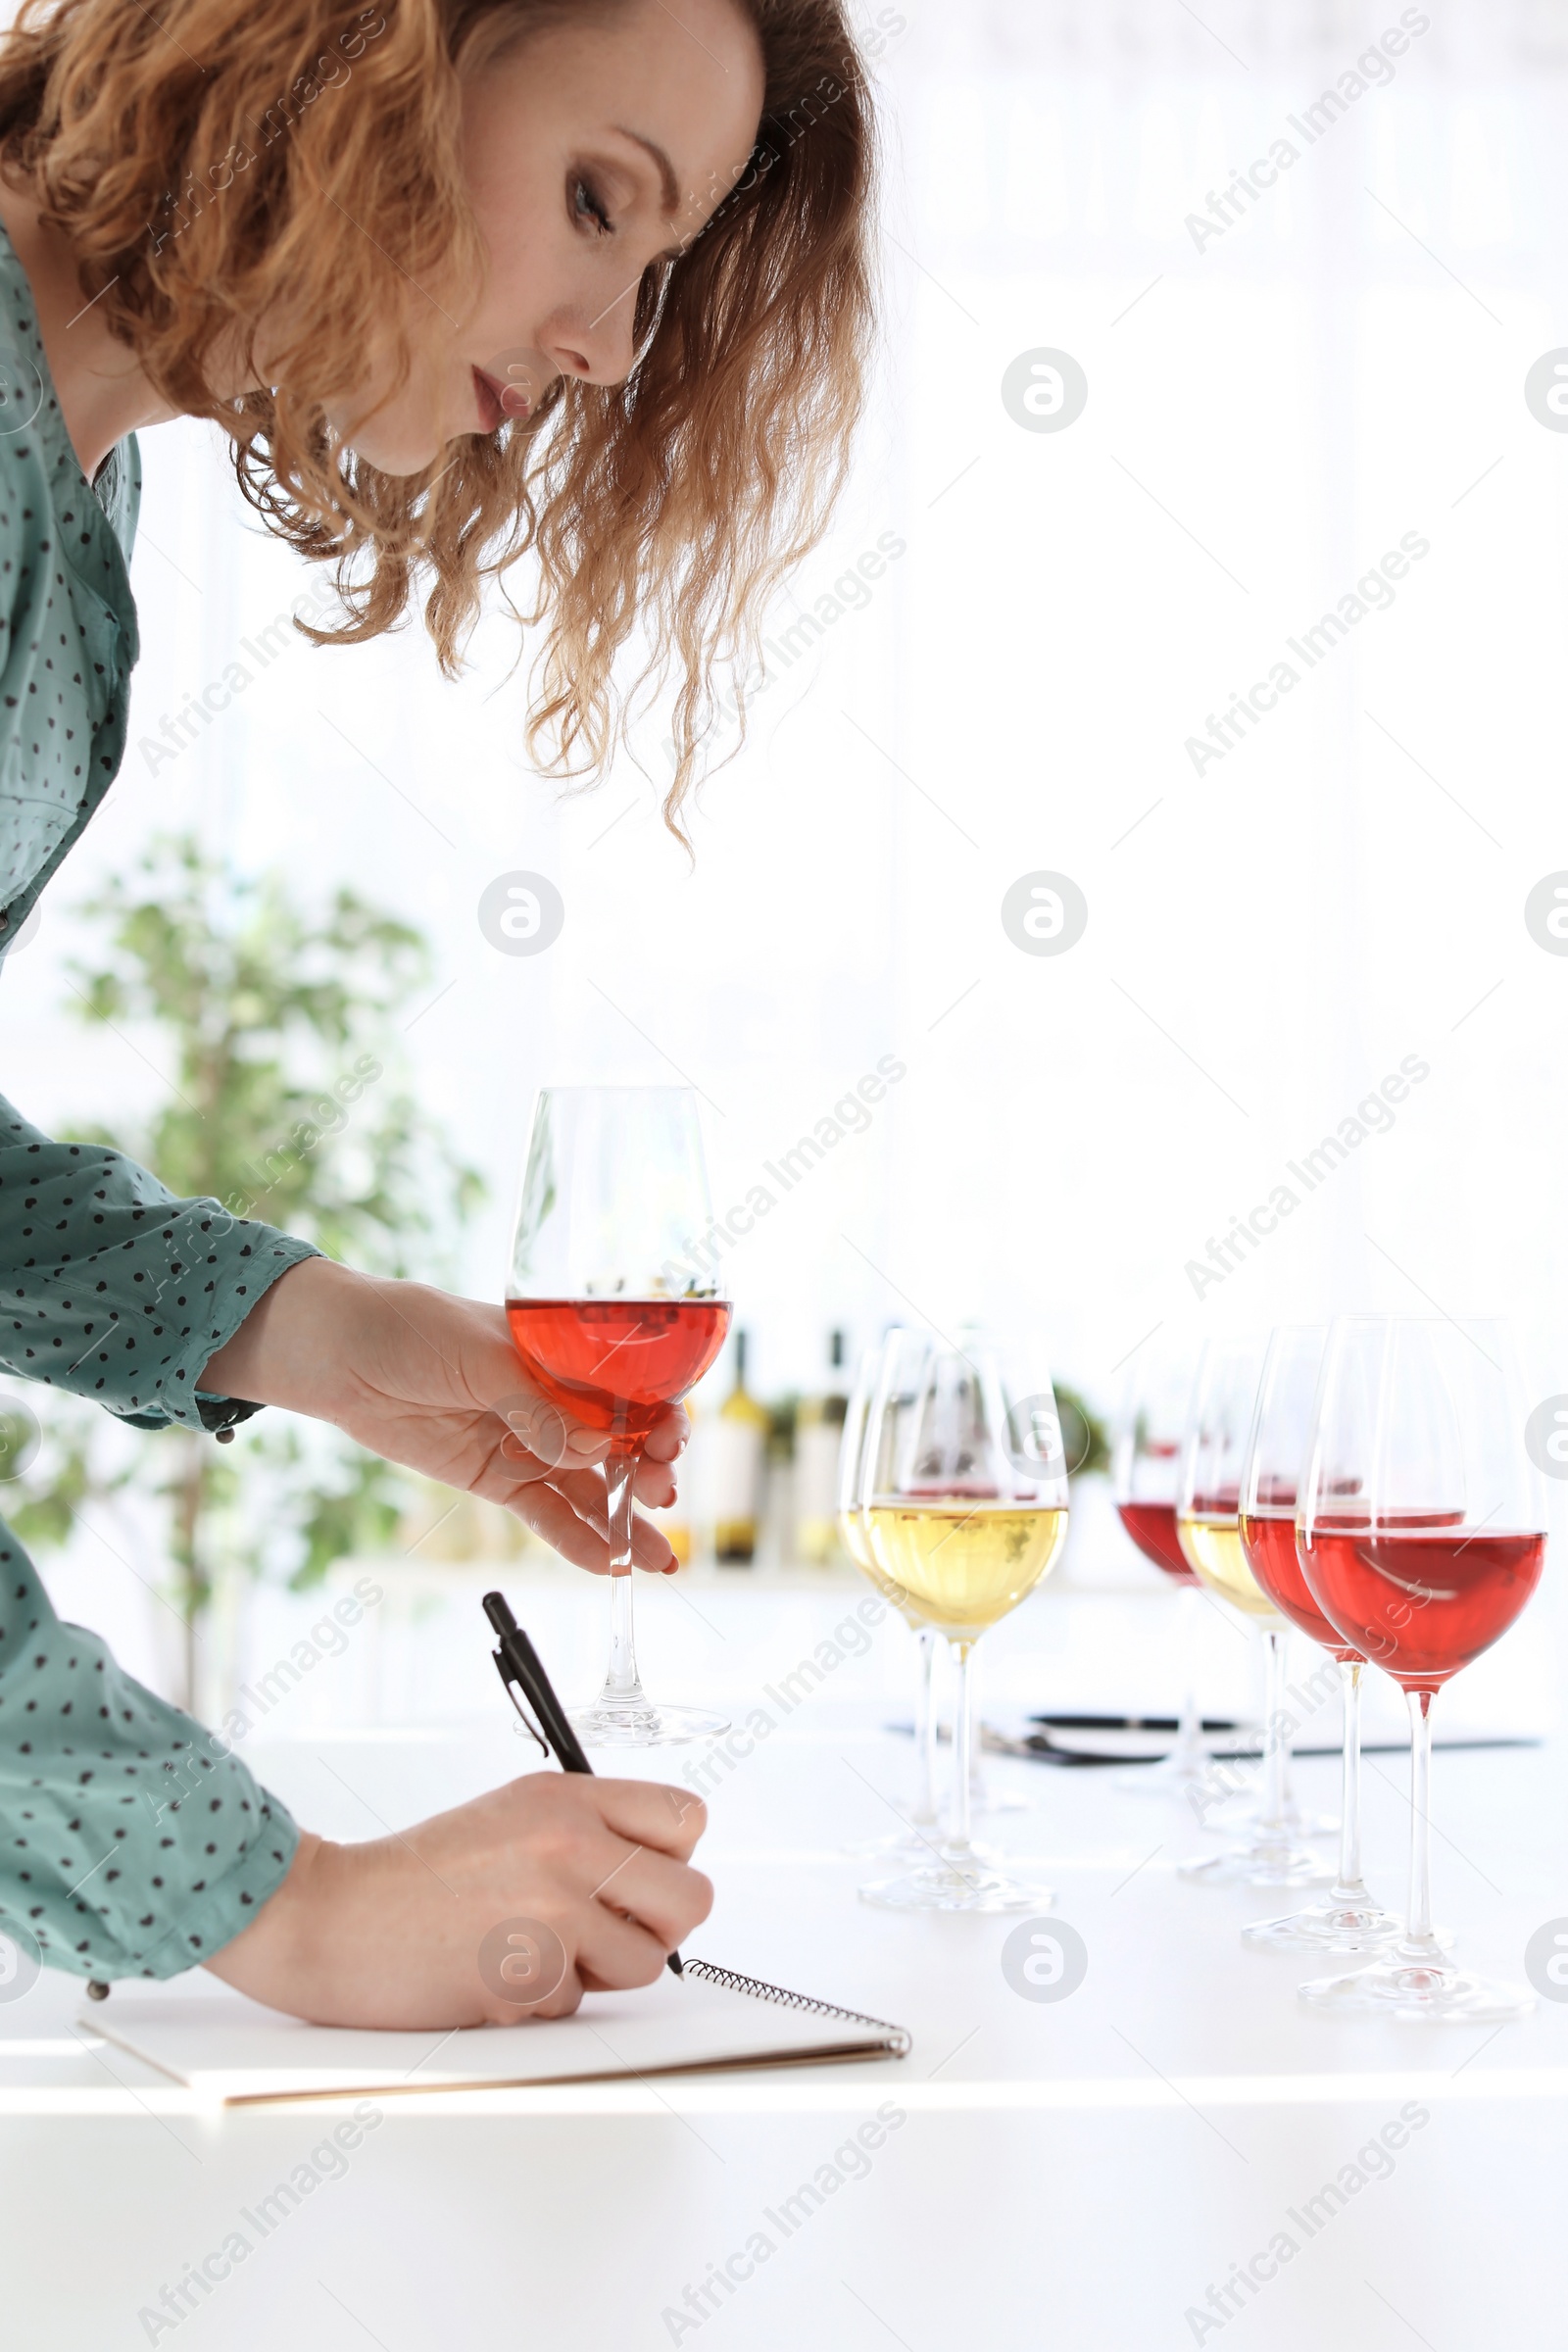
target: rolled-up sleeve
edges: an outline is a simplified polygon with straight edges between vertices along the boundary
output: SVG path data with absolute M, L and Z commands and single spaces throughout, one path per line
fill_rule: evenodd
M 204 1368 L 279 1275 L 318 1252 L 312 1245 L 249 1218 L 236 1218 L 214 1200 L 179 1200 L 135 1160 L 100 1146 L 50 1141 L 0 1098 L 0 1369 L 93 1399 L 135 1426 L 218 1429 L 247 1416 L 255 1406 L 197 1394 Z

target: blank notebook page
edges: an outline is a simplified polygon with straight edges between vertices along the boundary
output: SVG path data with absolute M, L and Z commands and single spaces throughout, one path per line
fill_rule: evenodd
M 734 1988 L 752 1982 L 690 1960 L 682 1979 L 665 1972 L 657 1984 L 628 1991 L 590 1995 L 570 2018 L 457 2031 L 370 2031 L 308 2025 L 230 1993 L 173 1999 L 121 1996 L 80 2016 L 80 2025 L 219 2105 L 274 2098 L 377 2094 L 553 2083 L 707 2069 L 905 2055 L 910 2038 L 897 2027 L 760 1984 L 754 1992 Z

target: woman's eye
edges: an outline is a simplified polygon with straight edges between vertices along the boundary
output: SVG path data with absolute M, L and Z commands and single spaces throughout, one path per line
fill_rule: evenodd
M 610 234 L 612 225 L 607 212 L 588 180 L 578 177 L 572 181 L 572 208 L 574 217 L 579 223 L 592 222 L 597 235 Z

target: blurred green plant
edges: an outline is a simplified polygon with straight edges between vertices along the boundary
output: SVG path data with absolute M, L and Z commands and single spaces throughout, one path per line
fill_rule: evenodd
M 1063 1450 L 1069 1475 L 1083 1475 L 1103 1472 L 1110 1466 L 1110 1446 L 1105 1424 L 1080 1393 L 1064 1383 L 1057 1382 L 1054 1385 L 1062 1434 Z
M 69 967 L 78 1011 L 87 1024 L 131 1025 L 147 1042 L 149 1058 L 172 1070 L 168 1092 L 133 1132 L 81 1128 L 79 1138 L 131 1152 L 180 1198 L 207 1198 L 311 1240 L 328 1254 L 380 1274 L 426 1273 L 484 1195 L 478 1172 L 459 1162 L 400 1077 L 366 1042 L 391 1054 L 391 1018 L 430 978 L 427 943 L 415 928 L 343 888 L 316 914 L 300 905 L 281 876 L 236 879 L 184 834 L 154 841 L 130 880 L 116 880 L 78 910 L 108 932 L 100 961 Z M 201 1619 L 212 1601 L 216 1557 L 305 1587 L 321 1579 L 335 1558 L 387 1543 L 409 1494 L 403 1474 L 331 1432 L 263 1417 L 220 1450 L 208 1436 L 174 1429 L 113 1467 L 103 1459 L 103 1415 L 62 1401 L 38 1460 L 7 1497 L 7 1515 L 24 1542 L 63 1543 L 80 1507 L 131 1488 L 158 1497 L 175 1581 L 171 1597 L 184 1624 L 185 1703 L 195 1701 Z

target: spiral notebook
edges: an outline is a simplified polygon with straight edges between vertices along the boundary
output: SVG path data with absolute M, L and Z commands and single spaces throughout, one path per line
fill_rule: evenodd
M 690 1957 L 680 1978 L 665 1972 L 655 1986 L 589 1996 L 570 2017 L 439 2033 L 326 2028 L 308 2025 L 232 1993 L 119 1994 L 80 2015 L 79 2026 L 217 2105 L 239 2106 L 283 2099 L 382 2096 L 635 2079 L 665 2074 L 906 2056 L 912 2037 L 901 2027 Z

